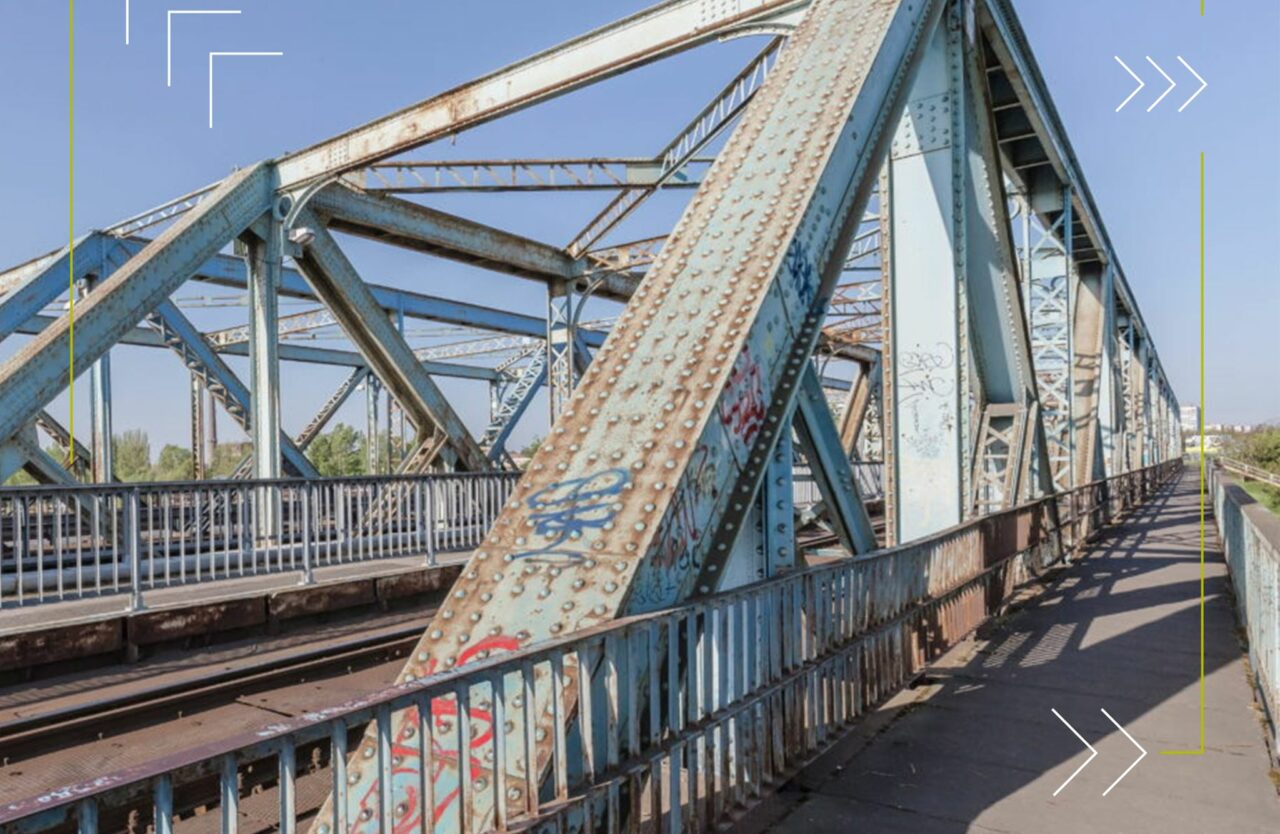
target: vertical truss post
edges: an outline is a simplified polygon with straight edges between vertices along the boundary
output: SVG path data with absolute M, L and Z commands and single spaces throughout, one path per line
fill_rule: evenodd
M 1102 318 L 1101 350 L 1099 362 L 1099 432 L 1106 477 L 1111 477 L 1124 471 L 1122 459 L 1124 428 L 1122 409 L 1122 390 L 1119 384 L 1119 365 L 1118 350 L 1120 342 L 1115 303 L 1115 267 L 1111 264 L 1105 264 L 1101 284 Z
M 196 480 L 201 480 L 205 478 L 207 473 L 207 462 L 205 456 L 205 412 L 204 403 L 205 397 L 203 385 L 198 375 L 193 372 L 190 376 L 191 438 L 192 464 L 192 477 Z
M 761 494 L 761 514 L 764 531 L 765 563 L 766 576 L 771 577 L 796 567 L 797 560 L 794 509 L 794 457 L 792 431 L 783 431 L 771 456 Z
M 577 376 L 577 368 L 575 363 L 576 325 L 575 291 L 570 281 L 548 283 L 547 350 L 547 369 L 549 389 L 550 421 L 554 422 L 570 401 Z
M 1137 433 L 1137 402 L 1135 372 L 1135 355 L 1134 331 L 1131 318 L 1127 314 L 1118 318 L 1119 324 L 1118 328 L 1120 368 L 1121 411 L 1123 415 L 1123 439 L 1121 455 L 1121 472 L 1128 472 L 1136 467 Z
M 887 188 L 881 189 L 882 213 L 888 215 L 888 310 L 890 345 L 885 389 L 886 443 L 892 445 L 894 473 L 887 482 L 894 490 L 893 542 L 907 541 L 961 522 L 968 492 L 970 399 L 965 276 L 964 193 L 964 156 L 959 107 L 964 91 L 958 8 L 954 4 L 928 43 L 907 107 L 895 134 L 887 168 Z
M 1028 200 L 1024 213 L 1024 228 L 1033 236 L 1039 231 L 1039 239 L 1027 238 L 1026 271 L 1024 275 L 1024 300 L 1028 321 L 1037 388 L 1048 449 L 1052 481 L 1056 490 L 1065 492 L 1073 486 L 1075 441 L 1073 432 L 1074 352 L 1074 326 L 1077 277 L 1073 262 L 1072 229 L 1072 194 L 1069 186 L 1060 186 L 1059 193 Z M 1061 212 L 1049 228 L 1035 231 L 1027 219 L 1032 212 L 1032 202 L 1043 203 L 1051 199 Z
M 283 225 L 273 214 L 265 225 L 266 237 L 265 241 L 251 230 L 243 236 L 247 261 L 250 314 L 249 335 L 252 444 L 254 452 L 254 477 L 260 479 L 277 479 L 281 473 L 279 395 L 278 301 L 283 255 Z
M 1073 484 L 1083 485 L 1104 478 L 1106 473 L 1105 454 L 1100 428 L 1104 422 L 1102 389 L 1105 384 L 1104 344 L 1105 306 L 1103 295 L 1103 275 L 1094 271 L 1079 275 L 1074 311 L 1072 346 L 1072 382 Z
M 206 399 L 205 435 L 207 444 L 206 453 L 206 465 L 211 467 L 216 463 L 218 446 L 217 421 L 217 399 L 209 393 Z
M 375 475 L 380 473 L 379 434 L 379 405 L 381 385 L 375 377 L 370 375 L 366 381 L 366 444 L 367 466 L 369 475 Z
M 112 399 L 110 350 L 103 352 L 99 359 L 93 363 L 90 372 L 90 397 L 92 464 L 92 480 L 96 483 L 110 483 L 114 477 L 112 429 Z M 89 279 L 91 291 L 103 276 L 96 276 Z

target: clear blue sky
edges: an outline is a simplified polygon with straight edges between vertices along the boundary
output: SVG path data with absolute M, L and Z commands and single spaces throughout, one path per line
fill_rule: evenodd
M 1183 403 L 1197 402 L 1197 158 L 1205 150 L 1209 169 L 1208 420 L 1240 422 L 1280 418 L 1280 281 L 1275 245 L 1280 232 L 1280 5 L 1270 0 L 1208 0 L 1208 16 L 1200 18 L 1196 0 L 1017 0 L 1016 5 L 1175 388 Z M 467 3 L 373 0 L 358 3 L 297 0 L 132 0 L 131 46 L 124 41 L 124 0 L 81 0 L 76 13 L 76 225 L 79 232 L 107 224 L 226 174 L 231 168 L 302 146 L 422 98 L 647 5 L 643 2 L 473 0 Z M 67 7 L 58 1 L 0 0 L 5 45 L 0 59 L 0 186 L 5 202 L 0 264 L 12 264 L 58 246 L 67 235 Z M 751 39 L 705 47 L 489 125 L 420 152 L 422 158 L 649 155 L 761 46 Z M 350 240 L 347 250 L 369 280 L 538 313 L 545 302 L 538 286 L 447 262 Z M 187 442 L 186 371 L 162 351 L 116 350 L 116 427 L 148 426 L 154 444 Z M 601 205 L 601 195 L 494 197 L 436 199 L 443 208 L 561 244 Z M 286 428 L 296 432 L 342 377 L 343 371 L 289 366 L 283 389 Z M 1111 56 L 1151 76 L 1148 54 L 1176 75 L 1181 85 L 1154 113 L 1144 112 L 1155 82 L 1121 114 L 1112 111 L 1133 85 Z M 284 51 L 284 57 L 226 60 L 217 65 L 216 128 L 207 127 L 207 55 L 210 50 Z M 242 9 L 242 15 L 176 19 L 172 89 L 165 86 L 165 10 L 171 8 Z M 630 226 L 626 238 L 664 232 L 680 208 L 679 198 L 659 200 Z M 466 420 L 482 422 L 485 405 L 483 384 L 444 383 Z M 1184 56 L 1212 85 L 1184 113 L 1175 108 L 1192 89 L 1175 56 Z M 245 315 L 242 310 L 193 310 L 201 327 L 224 326 Z M 179 296 L 227 293 L 190 284 Z M 340 417 L 359 426 L 359 406 L 351 403 Z M 521 434 L 541 431 L 535 420 Z

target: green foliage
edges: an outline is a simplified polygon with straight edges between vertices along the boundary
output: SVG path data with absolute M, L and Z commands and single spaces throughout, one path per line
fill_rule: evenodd
M 1259 482 L 1240 479 L 1238 483 L 1256 500 L 1276 515 L 1280 515 L 1280 489 Z
M 339 423 L 331 431 L 321 434 L 312 441 L 307 450 L 307 456 L 323 477 L 352 476 L 363 474 L 366 470 L 365 440 L 362 434 L 346 424 Z
M 251 454 L 253 448 L 249 442 L 220 444 L 216 446 L 212 460 L 206 461 L 207 477 L 213 479 L 224 479 L 230 477 L 243 459 Z
M 526 446 L 521 449 L 519 454 L 526 457 L 532 457 L 543 443 L 544 438 L 540 436 L 535 436 Z
M 158 481 L 190 480 L 194 477 L 193 466 L 193 458 L 190 450 L 173 444 L 166 444 L 161 450 L 156 464 L 152 472 L 152 479 Z
M 4 484 L 4 486 L 22 486 L 35 485 L 37 482 L 23 469 L 18 469 Z
M 1250 464 L 1280 475 L 1280 426 L 1265 426 L 1248 433 L 1236 435 L 1231 439 L 1228 449 L 1228 454 Z
M 113 459 L 115 474 L 121 481 L 128 482 L 145 481 L 151 479 L 151 460 L 149 438 L 145 431 L 134 429 L 113 436 Z

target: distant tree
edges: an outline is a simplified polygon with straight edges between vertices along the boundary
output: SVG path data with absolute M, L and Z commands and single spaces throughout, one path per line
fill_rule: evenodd
M 212 460 L 206 462 L 208 478 L 227 478 L 231 475 L 242 460 L 253 451 L 250 443 L 244 442 L 242 443 L 221 443 L 216 446 Z
M 23 486 L 34 485 L 37 483 L 24 469 L 20 469 L 12 475 L 5 481 L 4 486 Z
M 363 436 L 353 428 L 340 422 L 334 429 L 315 438 L 309 446 L 306 453 L 308 458 L 315 466 L 322 476 L 354 476 L 366 472 L 365 445 Z
M 1263 426 L 1246 433 L 1238 434 L 1232 437 L 1227 450 L 1229 454 L 1255 466 L 1280 474 L 1280 426 Z
M 113 460 L 116 477 L 125 482 L 135 482 L 148 480 L 151 476 L 151 461 L 149 439 L 145 431 L 133 429 L 113 436 Z
M 532 457 L 540 447 L 543 442 L 544 438 L 540 436 L 536 436 L 520 450 L 520 455 L 527 457 Z
M 193 476 L 193 458 L 190 450 L 174 444 L 166 444 L 161 450 L 151 476 L 153 480 L 164 481 L 190 480 Z

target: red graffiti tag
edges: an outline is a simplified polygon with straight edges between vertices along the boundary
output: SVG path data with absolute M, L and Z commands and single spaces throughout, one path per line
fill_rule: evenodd
M 431 744 L 432 756 L 431 781 L 436 785 L 446 767 L 457 769 L 460 778 L 474 779 L 477 770 L 484 770 L 484 764 L 478 754 L 495 736 L 491 711 L 474 708 L 469 710 L 470 721 L 479 728 L 469 740 L 466 774 L 462 773 L 462 755 L 442 737 L 456 735 L 449 732 L 458 718 L 458 703 L 453 699 L 433 698 L 431 709 L 433 729 Z M 395 806 L 396 818 L 393 822 L 392 834 L 409 834 L 421 830 L 420 795 L 416 782 L 422 766 L 418 745 L 411 742 L 419 722 L 417 708 L 405 709 L 391 749 L 393 785 L 399 782 L 401 776 L 411 777 L 401 800 Z M 350 834 L 377 834 L 378 782 L 375 778 L 360 799 L 357 815 L 349 830 Z M 460 654 L 457 665 L 461 667 L 479 656 L 488 657 L 491 653 L 513 651 L 519 648 L 519 642 L 515 637 L 496 636 L 481 641 Z M 460 794 L 456 786 L 445 795 L 434 797 L 433 822 L 439 821 Z M 423 676 L 434 673 L 439 665 L 434 657 L 424 663 Z
M 748 447 L 764 424 L 766 410 L 760 366 L 745 348 L 735 362 L 727 383 L 721 417 L 722 424 Z

